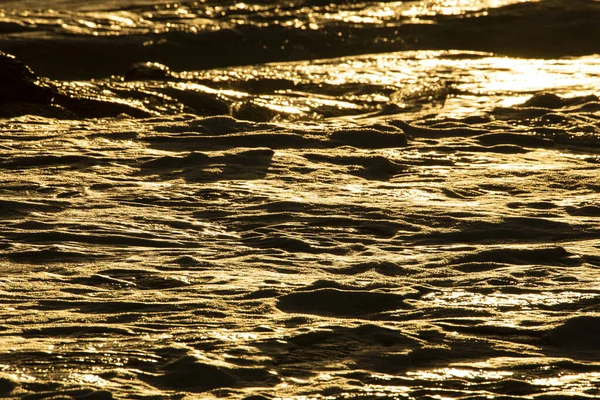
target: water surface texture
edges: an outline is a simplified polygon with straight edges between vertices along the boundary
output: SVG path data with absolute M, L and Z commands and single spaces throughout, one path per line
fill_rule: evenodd
M 600 387 L 600 2 L 591 0 L 501 1 L 453 0 L 360 2 L 311 0 L 238 2 L 133 0 L 125 1 L 0 1 L 0 383 L 0 398 L 85 400 L 130 399 L 512 399 L 599 398 Z

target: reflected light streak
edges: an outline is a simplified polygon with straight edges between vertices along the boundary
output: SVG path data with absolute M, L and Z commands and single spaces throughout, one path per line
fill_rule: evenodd
M 453 292 L 445 293 L 429 293 L 422 298 L 437 305 L 467 306 L 474 307 L 514 308 L 527 309 L 534 306 L 551 306 L 579 301 L 599 297 L 594 294 L 588 294 L 570 291 L 560 292 L 550 292 L 528 293 L 515 294 L 493 293 L 489 295 L 458 290 Z
M 443 381 L 454 378 L 466 379 L 479 381 L 484 380 L 499 380 L 513 375 L 513 373 L 509 371 L 489 371 L 481 369 L 476 370 L 472 369 L 452 368 L 442 368 L 438 369 L 423 371 L 411 371 L 407 372 L 407 375 L 416 379 L 423 379 L 428 380 Z
M 380 3 L 378 6 L 367 7 L 324 14 L 324 19 L 328 20 L 341 21 L 348 23 L 367 24 L 398 23 L 398 17 L 410 18 L 414 20 L 418 20 L 423 17 L 433 17 L 439 15 L 458 15 L 485 10 L 491 8 L 497 8 L 516 3 L 524 2 L 526 0 L 447 0 L 443 1 L 437 0 L 428 0 L 417 3 L 397 1 L 399 2 Z
M 530 383 L 537 386 L 544 386 L 556 388 L 559 387 L 565 390 L 570 390 L 580 392 L 584 390 L 596 388 L 600 382 L 600 372 L 589 372 L 591 373 L 567 374 L 559 374 L 559 376 L 552 377 L 538 378 L 530 380 Z
M 292 104 L 289 99 L 281 98 L 268 97 L 264 97 L 255 99 L 254 102 L 257 104 L 272 110 L 278 112 L 289 114 L 294 114 L 298 115 L 310 111 L 309 107 Z
M 86 374 L 74 373 L 69 376 L 68 380 L 74 382 L 81 384 L 92 384 L 101 387 L 105 387 L 110 385 L 110 382 L 104 379 L 103 379 L 96 375 L 90 374 Z
M 379 397 L 383 397 L 390 394 L 396 394 L 407 395 L 411 392 L 411 388 L 405 386 L 383 385 L 379 385 L 369 384 L 364 387 L 363 390 L 371 395 Z

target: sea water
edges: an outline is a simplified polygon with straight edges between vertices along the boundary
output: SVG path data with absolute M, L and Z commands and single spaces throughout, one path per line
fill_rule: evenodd
M 310 0 L 237 2 L 211 1 L 22 1 L 0 2 L 0 219 L 0 398 L 122 399 L 287 398 L 512 399 L 595 398 L 600 395 L 600 48 L 599 1 L 448 1 L 362 2 Z

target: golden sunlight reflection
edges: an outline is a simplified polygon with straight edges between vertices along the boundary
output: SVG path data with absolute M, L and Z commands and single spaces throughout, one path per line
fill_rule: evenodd
M 391 24 L 398 23 L 397 17 L 400 16 L 412 19 L 414 23 L 421 18 L 432 17 L 438 15 L 459 15 L 471 12 L 482 11 L 491 8 L 496 8 L 526 1 L 524 0 L 426 0 L 418 2 L 404 2 L 400 1 L 380 3 L 377 5 L 364 7 L 359 9 L 347 10 L 324 14 L 325 19 L 341 21 L 348 23 L 365 24 Z
M 405 374 L 408 376 L 415 379 L 421 379 L 435 381 L 443 381 L 454 378 L 482 381 L 497 380 L 512 376 L 514 372 L 497 370 L 491 371 L 480 369 L 447 368 L 440 368 L 438 369 L 430 370 L 410 371 Z
M 383 398 L 387 395 L 401 395 L 405 396 L 411 392 L 411 388 L 405 386 L 389 385 L 385 385 L 369 384 L 362 388 L 362 390 L 372 396 Z
M 599 1 L 453 0 L 384 1 L 282 0 L 225 1 L 99 0 L 90 2 L 55 0 L 59 11 L 44 11 L 44 0 L 6 0 L 0 8 L 0 47 L 14 56 L 0 52 L 0 220 L 0 398 L 49 399 L 355 399 L 594 398 L 600 396 L 600 189 L 597 169 L 600 164 L 600 57 L 593 39 L 600 12 Z M 12 15 L 5 2 L 40 5 L 34 10 Z M 510 58 L 507 54 L 534 55 L 539 58 Z
M 316 109 L 323 107 L 340 110 L 362 109 L 366 103 L 372 107 L 393 104 L 400 109 L 418 116 L 434 112 L 441 117 L 447 116 L 460 118 L 501 106 L 505 107 L 524 102 L 534 93 L 547 90 L 559 96 L 568 97 L 594 95 L 600 75 L 600 58 L 591 56 L 587 57 L 555 59 L 520 59 L 494 56 L 488 53 L 455 50 L 451 51 L 412 51 L 361 56 L 357 57 L 283 64 L 268 64 L 251 68 L 237 67 L 226 70 L 199 71 L 194 73 L 197 79 L 208 79 L 219 82 L 235 81 L 251 74 L 254 79 L 282 80 L 295 86 L 304 82 L 320 87 L 329 86 L 336 89 L 337 97 L 318 95 L 311 90 L 285 90 L 269 94 L 256 94 L 253 102 L 269 109 L 289 114 L 309 116 Z M 225 98 L 238 99 L 250 96 L 240 91 L 212 91 Z M 194 89 L 207 92 L 212 90 L 198 84 Z M 186 89 L 193 88 L 188 83 Z
M 91 384 L 96 385 L 100 387 L 105 387 L 110 385 L 110 382 L 96 375 L 92 374 L 72 373 L 68 378 L 69 381 L 74 382 L 81 384 Z
M 310 108 L 304 105 L 298 104 L 294 104 L 291 100 L 284 98 L 270 97 L 265 96 L 260 98 L 255 99 L 254 102 L 255 103 L 262 106 L 277 112 L 280 112 L 286 114 L 295 114 L 297 115 L 310 111 Z
M 458 379 L 471 381 L 479 383 L 484 382 L 495 381 L 515 376 L 515 372 L 498 369 L 494 370 L 467 368 L 450 367 L 428 370 L 424 370 L 410 371 L 405 374 L 414 380 L 438 381 L 442 382 L 452 379 Z M 548 390 L 560 390 L 564 392 L 580 393 L 587 390 L 591 390 L 596 388 L 600 382 L 600 373 L 596 372 L 578 373 L 573 373 L 561 372 L 555 375 L 540 377 L 519 377 L 533 385 L 545 387 Z M 503 367 L 508 367 L 513 365 L 506 365 Z
M 597 388 L 600 384 L 600 372 L 589 372 L 587 373 L 576 373 L 578 374 L 561 373 L 556 376 L 551 377 L 535 378 L 530 380 L 530 383 L 537 386 L 545 386 L 553 388 L 560 388 L 566 391 L 572 391 L 576 393 L 579 393 L 586 390 Z
M 531 373 L 526 373 L 520 378 L 533 385 L 543 387 L 547 390 L 552 391 L 560 390 L 562 392 L 580 393 L 591 390 L 595 390 L 600 383 L 600 372 L 595 371 L 587 372 L 574 373 L 570 371 L 560 371 L 552 373 L 544 371 L 543 376 L 539 376 L 539 369 L 532 367 L 535 365 L 546 364 L 550 365 L 554 362 L 560 362 L 564 360 L 559 358 L 523 357 L 516 358 L 508 357 L 499 357 L 473 363 L 469 363 L 468 367 L 460 364 L 461 368 L 480 368 L 484 370 L 493 369 L 501 373 L 505 373 L 509 376 L 514 374 L 504 370 L 515 368 L 520 371 L 531 371 Z
M 597 298 L 598 295 L 571 291 L 555 292 L 546 291 L 533 293 L 510 293 L 510 294 L 498 292 L 487 294 L 470 292 L 462 290 L 451 291 L 453 292 L 430 293 L 422 297 L 426 302 L 442 306 L 456 306 L 506 308 L 514 308 L 524 310 L 542 305 L 543 306 L 550 306 L 573 303 L 581 300 Z

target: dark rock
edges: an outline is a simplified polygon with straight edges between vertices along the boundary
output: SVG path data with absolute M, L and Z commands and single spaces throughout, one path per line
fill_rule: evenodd
M 52 101 L 53 95 L 52 88 L 40 81 L 31 69 L 18 60 L 13 56 L 0 51 L 0 106 L 9 103 L 35 103 L 48 104 Z

